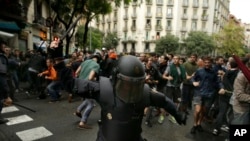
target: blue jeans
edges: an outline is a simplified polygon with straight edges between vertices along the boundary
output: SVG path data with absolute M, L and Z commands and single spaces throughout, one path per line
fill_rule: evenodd
M 94 106 L 94 101 L 91 99 L 86 99 L 78 106 L 77 111 L 81 112 L 85 107 L 84 113 L 83 111 L 82 115 L 81 122 L 85 122 L 86 123 L 89 116 Z
M 47 88 L 48 92 L 51 97 L 51 100 L 58 100 L 60 96 L 59 93 L 59 92 L 62 87 L 62 83 L 59 81 L 53 81 L 49 84 L 48 84 Z

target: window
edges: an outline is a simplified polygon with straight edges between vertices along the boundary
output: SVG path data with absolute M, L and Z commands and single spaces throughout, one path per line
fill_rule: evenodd
M 162 7 L 157 7 L 157 16 L 162 16 Z
M 135 27 L 136 25 L 136 20 L 133 20 L 132 22 L 132 26 Z
M 146 40 L 149 40 L 149 32 L 146 32 Z
M 157 32 L 156 35 L 156 40 L 159 39 L 160 39 L 160 32 Z
M 183 14 L 186 15 L 187 13 L 187 9 L 185 7 L 183 10 Z
M 163 4 L 163 0 L 157 0 L 157 4 Z
M 206 22 L 202 22 L 202 29 L 206 29 Z
M 186 21 L 182 21 L 182 27 L 186 27 L 187 22 Z
M 161 20 L 157 20 L 156 24 L 157 22 L 157 26 L 160 26 L 161 24 Z
M 186 5 L 188 5 L 189 1 L 187 0 L 183 0 L 183 4 Z
M 170 27 L 171 27 L 171 20 L 167 20 L 167 26 Z
M 150 52 L 150 48 L 149 43 L 146 43 L 145 46 L 145 52 Z
M 131 52 L 135 52 L 135 43 L 132 43 Z
M 127 52 L 127 44 L 125 42 L 123 45 L 123 52 Z
M 192 21 L 192 25 L 191 29 L 194 30 L 198 29 L 197 28 L 197 21 Z
M 172 16 L 172 8 L 167 8 L 167 14 L 168 18 L 170 16 Z

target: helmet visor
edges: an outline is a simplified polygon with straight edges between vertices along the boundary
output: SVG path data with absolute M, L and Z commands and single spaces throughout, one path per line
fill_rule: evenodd
M 128 77 L 121 74 L 118 74 L 117 77 L 117 82 L 115 86 L 115 91 L 117 96 L 122 100 L 127 103 L 134 103 L 139 101 L 142 100 L 143 95 L 144 85 L 145 77 L 135 77 L 137 78 L 132 77 Z

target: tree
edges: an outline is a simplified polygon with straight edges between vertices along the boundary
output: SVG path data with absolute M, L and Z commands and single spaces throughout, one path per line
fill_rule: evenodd
M 211 36 L 204 32 L 200 31 L 193 31 L 189 33 L 187 38 L 185 39 L 184 40 L 186 55 L 190 55 L 194 53 L 195 53 L 202 56 L 202 55 L 206 55 L 211 54 L 214 48 L 215 48 L 215 44 L 212 36 Z
M 119 40 L 118 37 L 116 33 L 108 33 L 104 39 L 103 47 L 105 47 L 106 49 L 117 48 L 115 47 L 119 44 Z
M 177 51 L 179 46 L 179 38 L 173 35 L 167 35 L 163 37 L 162 37 L 158 40 L 156 41 L 156 45 L 155 52 L 160 54 L 167 53 L 173 53 Z
M 91 29 L 90 28 L 91 34 L 91 36 L 88 36 L 87 41 L 87 45 L 89 45 L 89 47 L 91 43 L 91 51 L 92 50 L 97 49 L 101 49 L 103 45 L 102 44 L 103 33 L 97 29 L 90 27 Z M 84 34 L 85 30 L 84 32 L 85 28 L 84 25 L 82 25 L 78 27 L 77 31 L 75 36 L 78 42 L 78 47 L 82 49 L 84 49 L 83 38 Z
M 55 21 L 58 21 L 63 24 L 64 27 L 66 31 L 69 29 L 72 23 L 76 22 L 78 21 L 75 21 L 77 16 L 82 13 L 83 13 L 84 6 L 86 5 L 87 0 L 54 0 L 52 1 L 51 2 L 51 7 L 56 14 L 56 15 Z M 65 55 L 68 55 L 70 42 L 71 39 L 74 34 L 75 30 L 75 28 L 73 28 L 71 33 L 70 31 L 65 37 L 66 41 L 66 44 Z
M 81 0 L 52 0 L 51 3 L 51 7 L 56 14 L 56 18 L 55 21 L 57 21 L 57 20 L 61 23 L 62 23 L 66 31 L 70 28 L 71 24 L 75 22 L 77 16 L 82 15 L 84 15 L 84 19 L 86 20 L 84 34 L 83 39 L 84 49 L 87 45 L 87 38 L 88 34 L 89 22 L 95 17 L 100 14 L 104 15 L 111 12 L 112 8 L 112 3 L 115 3 L 116 6 L 120 6 L 120 4 L 122 1 L 126 4 L 128 4 L 131 0 Z M 69 44 L 71 39 L 74 34 L 75 30 L 75 28 L 73 28 L 66 37 L 66 48 L 65 53 L 67 56 L 69 49 Z
M 238 25 L 235 24 L 233 20 L 230 20 L 218 34 L 214 34 L 214 36 L 217 46 L 218 52 L 224 55 L 228 55 L 235 54 L 242 55 L 245 53 L 244 46 L 244 29 Z

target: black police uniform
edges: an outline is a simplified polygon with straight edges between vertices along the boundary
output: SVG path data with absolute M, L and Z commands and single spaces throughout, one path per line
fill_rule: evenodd
M 186 115 L 178 112 L 176 107 L 174 103 L 170 99 L 166 97 L 161 93 L 150 89 L 148 85 L 143 83 L 142 88 L 142 95 L 139 97 L 140 99 L 129 102 L 123 99 L 122 96 L 118 96 L 117 92 L 115 89 L 123 87 L 117 87 L 117 85 L 113 85 L 119 83 L 126 87 L 122 82 L 112 80 L 101 76 L 99 82 L 95 82 L 81 79 L 76 79 L 69 81 L 65 82 L 65 84 L 72 87 L 65 88 L 70 92 L 72 92 L 70 89 L 73 87 L 73 93 L 74 92 L 83 97 L 95 99 L 101 106 L 101 121 L 99 124 L 99 129 L 97 137 L 97 141 L 143 141 L 141 134 L 142 130 L 141 126 L 144 112 L 144 108 L 150 106 L 162 107 L 177 119 L 175 120 L 180 124 L 185 124 L 186 120 Z M 137 60 L 132 59 L 132 63 Z M 128 91 L 132 92 L 129 88 Z M 139 86 L 134 86 L 138 87 L 139 90 Z

